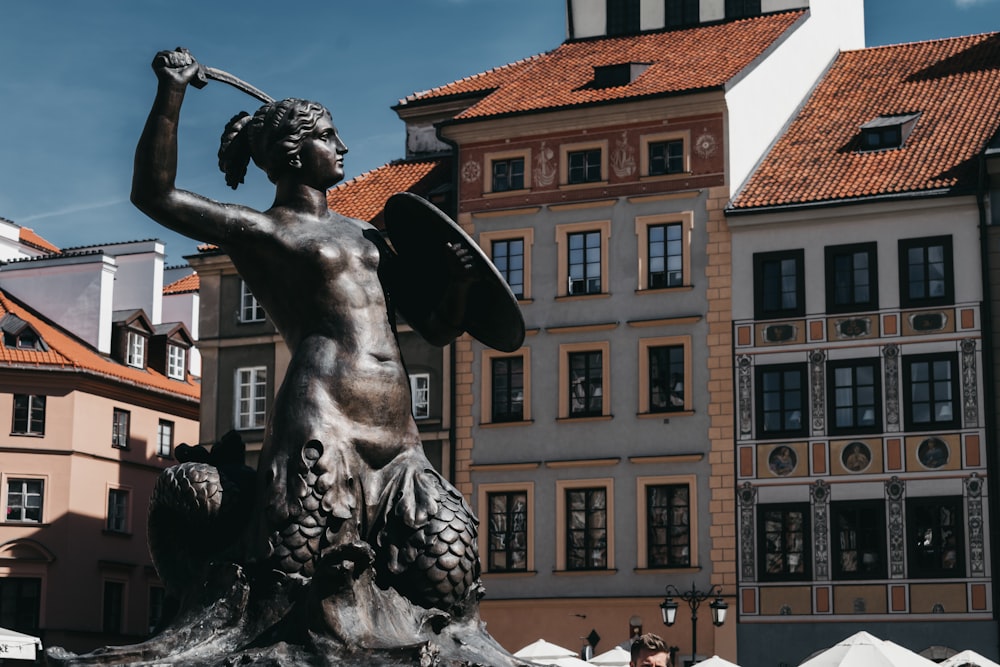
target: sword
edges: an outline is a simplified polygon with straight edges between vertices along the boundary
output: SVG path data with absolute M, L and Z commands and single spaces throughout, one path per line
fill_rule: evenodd
M 271 103 L 275 99 L 248 83 L 229 73 L 219 69 L 202 65 L 200 65 L 195 79 L 190 83 L 197 88 L 203 88 L 208 82 L 208 80 L 213 80 L 225 83 L 251 96 L 264 103 Z

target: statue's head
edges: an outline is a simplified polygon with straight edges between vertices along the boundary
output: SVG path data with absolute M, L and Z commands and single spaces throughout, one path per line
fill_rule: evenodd
M 219 152 L 219 167 L 226 175 L 226 183 L 235 189 L 242 182 L 250 159 L 266 173 L 271 182 L 276 182 L 289 167 L 290 162 L 297 156 L 302 142 L 324 116 L 329 117 L 329 111 L 319 103 L 291 98 L 265 104 L 251 116 L 245 112 L 236 115 L 227 124 L 222 136 Z

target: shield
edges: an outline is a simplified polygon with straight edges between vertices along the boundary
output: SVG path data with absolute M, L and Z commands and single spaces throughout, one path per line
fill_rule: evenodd
M 505 352 L 516 351 L 521 345 L 525 335 L 524 321 L 517 301 L 506 282 L 491 261 L 471 238 L 452 220 L 438 208 L 423 198 L 408 192 L 391 195 L 384 208 L 385 226 L 390 242 L 409 272 L 414 274 L 412 280 L 420 282 L 426 294 L 441 294 L 450 278 L 447 268 L 453 252 L 448 246 L 457 244 L 467 250 L 472 259 L 474 277 L 461 327 L 478 340 L 490 347 Z

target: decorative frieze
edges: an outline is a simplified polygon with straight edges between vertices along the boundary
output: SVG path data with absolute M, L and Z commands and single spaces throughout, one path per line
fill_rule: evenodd
M 750 355 L 740 355 L 737 359 L 738 382 L 739 428 L 741 438 L 749 437 L 752 433 L 752 365 Z
M 812 501 L 813 525 L 814 572 L 816 580 L 828 580 L 830 576 L 829 569 L 829 504 L 830 488 L 823 480 L 819 480 L 810 486 L 810 493 Z
M 811 395 L 811 422 L 813 435 L 823 435 L 825 428 L 825 367 L 826 355 L 824 350 L 815 350 L 809 354 L 810 367 Z
M 979 422 L 978 403 L 978 384 L 977 380 L 976 345 L 976 339 L 964 339 L 961 344 L 961 369 L 963 389 L 963 415 L 965 427 L 977 427 Z
M 886 432 L 900 432 L 899 363 L 899 347 L 895 344 L 889 344 L 883 347 L 884 371 L 884 388 L 886 427 Z
M 986 572 L 985 563 L 985 546 L 983 508 L 983 481 L 977 473 L 973 473 L 970 477 L 965 480 L 969 537 L 970 569 L 972 576 L 985 576 Z
M 894 476 L 889 480 L 885 482 L 885 487 L 887 499 L 887 521 L 889 532 L 889 562 L 891 578 L 903 578 L 905 569 L 904 564 L 904 546 L 905 542 L 904 521 L 903 498 L 905 490 L 905 482 Z
M 741 580 L 749 582 L 756 580 L 755 551 L 755 513 L 757 490 L 749 482 L 745 482 L 739 489 L 737 494 L 740 508 L 740 554 Z

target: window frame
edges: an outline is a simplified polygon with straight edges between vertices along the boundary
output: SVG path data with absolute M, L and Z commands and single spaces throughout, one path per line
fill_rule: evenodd
M 562 224 L 556 226 L 557 262 L 557 273 L 558 277 L 557 292 L 557 298 L 576 299 L 601 298 L 609 295 L 609 262 L 610 220 Z M 570 236 L 575 233 L 599 232 L 600 236 L 601 287 L 599 292 L 585 293 L 570 293 L 569 251 Z
M 529 529 L 528 523 L 527 492 L 523 490 L 487 491 L 484 514 L 487 519 L 488 545 L 486 553 L 486 571 L 491 573 L 502 572 L 527 572 L 527 534 Z M 515 552 L 519 553 L 523 552 L 523 565 L 519 567 L 508 564 L 514 561 Z M 502 553 L 508 565 L 502 566 L 494 563 L 494 554 Z M 494 547 L 494 535 L 504 535 L 502 550 Z M 504 507 L 501 513 L 495 511 L 494 500 L 504 498 Z M 502 514 L 504 529 L 500 530 L 495 518 L 498 514 Z M 524 506 L 520 511 L 511 504 L 523 498 Z M 518 548 L 514 535 L 522 535 L 522 547 Z M 517 516 L 523 521 L 522 528 L 518 529 Z M 498 529 L 494 530 L 495 524 Z
M 874 311 L 879 310 L 878 287 L 878 261 L 877 244 L 873 242 L 825 246 L 826 312 L 835 314 Z M 867 255 L 868 267 L 868 278 L 869 298 L 864 301 L 853 299 L 847 303 L 837 304 L 838 285 L 837 280 L 838 273 L 836 263 L 842 257 L 854 257 L 863 253 Z M 849 281 L 849 289 L 853 295 L 858 286 L 854 279 L 854 274 L 858 271 L 852 266 L 851 277 Z
M 954 352 L 904 355 L 902 361 L 903 386 L 908 389 L 904 398 L 904 424 L 907 431 L 931 431 L 952 429 L 960 426 L 961 400 L 961 388 L 957 356 Z M 934 398 L 934 385 L 938 383 L 933 374 L 933 370 L 938 362 L 948 362 L 949 374 L 951 411 L 952 415 L 951 420 L 938 420 L 932 417 L 937 413 L 938 403 L 945 403 Z M 916 363 L 928 363 L 928 381 L 920 384 L 929 384 L 928 393 L 929 401 L 914 401 L 914 394 L 918 386 L 912 375 Z M 927 423 L 915 421 L 914 405 L 929 403 L 931 418 Z
M 663 180 L 682 177 L 691 173 L 691 134 L 688 130 L 640 135 L 640 159 L 639 166 L 640 180 Z M 672 143 L 673 142 L 681 142 L 681 167 L 679 171 L 654 172 L 651 153 L 655 145 Z
M 187 350 L 183 346 L 167 343 L 167 377 L 171 379 L 182 380 L 186 380 L 187 360 Z
M 853 358 L 827 361 L 827 416 L 828 432 L 832 435 L 857 435 L 882 433 L 882 422 L 881 377 L 882 373 L 881 362 L 880 358 Z M 873 402 L 870 407 L 874 412 L 874 423 L 869 426 L 854 424 L 844 427 L 838 425 L 837 415 L 838 409 L 842 409 L 838 402 L 839 395 L 837 381 L 837 371 L 843 369 L 852 369 L 852 379 L 856 380 L 856 369 L 864 367 L 870 367 L 872 371 L 872 382 Z M 857 389 L 860 385 L 855 382 L 850 387 L 852 403 L 850 407 L 856 410 L 864 406 L 858 402 Z
M 131 493 L 128 489 L 117 487 L 119 488 L 109 488 L 107 496 L 107 508 L 105 530 L 112 533 L 125 534 L 130 533 L 130 509 L 131 505 L 130 500 Z
M 484 161 L 490 166 L 486 176 L 487 180 L 484 186 L 484 194 L 502 194 L 522 192 L 529 189 L 530 169 L 530 161 L 526 156 L 526 150 L 512 153 L 487 154 Z M 509 182 L 505 187 L 498 187 L 499 182 L 496 170 L 498 165 L 506 165 L 507 174 L 504 178 Z M 519 162 L 520 164 L 520 185 L 516 187 L 516 171 L 512 169 Z
M 955 283 L 953 245 L 952 235 L 935 236 L 903 239 L 898 240 L 899 299 L 901 308 L 933 308 L 955 304 Z M 942 250 L 943 294 L 939 296 L 916 297 L 911 294 L 911 283 L 909 279 L 909 265 L 908 257 L 910 250 L 923 249 L 924 259 L 923 263 L 925 276 L 923 282 L 924 288 L 930 292 L 930 281 L 927 257 L 927 249 L 941 245 Z
M 510 354 L 487 348 L 481 352 L 481 402 L 480 424 L 493 424 L 499 426 L 523 424 L 532 421 L 531 406 L 531 350 L 527 347 L 523 347 Z M 522 361 L 522 420 L 498 421 L 494 420 L 493 369 L 493 362 L 499 359 L 520 357 Z
M 15 602 L 15 609 L 7 615 L 0 617 L 0 621 L 3 627 L 19 632 L 37 634 L 40 627 L 42 602 L 44 598 L 43 578 L 38 576 L 6 576 L 0 577 L 0 595 L 8 599 L 13 598 Z M 10 596 L 3 594 L 2 589 L 8 586 L 15 588 L 15 592 Z M 30 616 L 31 621 L 27 624 L 21 621 Z M 23 609 L 26 602 L 31 605 L 31 609 Z
M 257 323 L 265 321 L 266 317 L 266 313 L 250 289 L 245 280 L 240 278 L 240 304 L 238 321 L 242 324 Z
M 531 279 L 531 273 L 532 249 L 534 237 L 534 228 L 521 228 L 517 229 L 480 232 L 478 244 L 495 262 L 494 244 L 499 242 L 522 241 L 522 293 L 519 295 L 511 288 L 516 299 L 521 303 L 532 300 Z M 509 277 L 502 268 L 497 269 L 510 287 Z
M 700 4 L 699 0 L 665 0 L 664 16 L 665 26 L 668 29 L 673 29 L 687 27 L 697 25 L 700 21 Z M 671 7 L 678 7 L 679 20 L 672 21 L 673 16 L 671 11 Z
M 831 579 L 839 581 L 847 581 L 881 579 L 887 578 L 887 543 L 888 537 L 885 519 L 885 502 L 882 498 L 870 500 L 851 500 L 830 502 L 831 557 Z M 869 572 L 850 572 L 843 569 L 843 559 L 842 555 L 844 551 L 855 551 L 859 553 L 873 551 L 877 554 L 879 564 L 876 570 Z M 851 513 L 856 523 L 867 522 L 871 524 L 866 526 L 855 525 L 854 531 L 858 533 L 856 549 L 845 549 L 837 519 L 843 513 Z M 867 539 L 862 539 L 861 534 L 867 535 Z
M 157 456 L 164 458 L 173 458 L 174 443 L 175 435 L 175 424 L 172 420 L 158 419 L 157 430 Z
M 638 264 L 637 270 L 638 282 L 637 291 L 660 292 L 666 290 L 674 290 L 691 286 L 691 239 L 694 223 L 694 215 L 692 210 L 684 212 L 635 217 L 635 226 L 637 238 Z M 649 230 L 654 227 L 680 225 L 681 235 L 680 241 L 681 259 L 681 283 L 677 285 L 668 285 L 664 287 L 650 287 L 650 253 Z M 665 254 L 664 260 L 670 255 Z
M 419 421 L 429 419 L 431 415 L 430 395 L 431 391 L 431 375 L 428 371 L 427 372 L 411 373 L 408 376 L 409 380 L 411 404 L 411 413 L 414 419 Z
M 811 521 L 811 505 L 807 502 L 802 503 L 778 503 L 758 504 L 757 509 L 758 577 L 760 581 L 810 581 L 812 576 Z M 801 556 L 803 561 L 802 572 L 788 572 L 772 573 L 768 572 L 767 550 L 766 512 L 782 512 L 782 532 L 787 536 L 787 515 L 794 512 L 802 513 L 802 530 Z M 789 552 L 783 538 L 782 542 L 785 548 L 782 552 L 787 556 Z
M 963 496 L 925 496 L 907 497 L 905 512 L 906 517 L 907 555 L 907 576 L 914 579 L 959 578 L 966 576 L 965 545 L 966 541 L 965 528 L 967 522 Z M 955 553 L 955 567 L 951 569 L 940 567 L 928 567 L 918 562 L 920 558 L 917 550 L 918 520 L 915 515 L 924 508 L 935 507 L 939 510 L 950 505 L 955 517 L 953 525 L 956 536 Z M 932 528 L 941 530 L 940 522 L 936 522 Z M 944 545 L 935 548 L 934 551 L 942 551 Z M 940 540 L 941 535 L 934 536 Z
M 757 440 L 766 440 L 803 437 L 807 436 L 810 420 L 810 403 L 807 365 L 803 363 L 788 363 L 759 366 L 756 367 L 754 376 L 755 382 L 754 399 L 756 430 Z M 784 429 L 772 432 L 765 430 L 766 425 L 765 418 L 767 412 L 764 397 L 764 374 L 774 372 L 783 372 L 794 371 L 799 374 L 801 397 L 801 426 L 796 429 Z M 784 413 L 792 409 L 784 407 L 784 398 L 782 398 L 782 422 L 785 422 Z M 783 377 L 781 393 L 785 393 Z
M 691 336 L 671 336 L 669 337 L 645 338 L 638 340 L 639 396 L 638 415 L 654 415 L 658 416 L 694 412 L 692 385 L 693 369 Z M 652 406 L 652 366 L 650 356 L 652 350 L 659 348 L 682 348 L 683 361 L 684 365 L 683 374 L 683 404 L 672 409 L 655 410 Z
M 146 355 L 148 344 L 148 337 L 144 334 L 138 331 L 129 329 L 126 333 L 126 365 L 135 368 L 146 368 Z
M 758 320 L 790 319 L 804 317 L 806 311 L 805 300 L 804 249 L 792 249 L 779 251 L 754 253 L 753 258 L 754 318 Z M 795 281 L 795 288 L 796 304 L 792 307 L 770 308 L 767 303 L 769 297 L 766 288 L 765 264 L 776 262 L 783 264 L 787 260 L 793 260 L 796 272 Z M 784 282 L 783 276 L 779 275 L 779 282 Z M 784 292 L 779 289 L 779 296 Z
M 610 408 L 611 404 L 610 371 L 610 341 L 596 341 L 592 342 L 563 344 L 559 348 L 559 419 L 576 421 L 581 420 L 607 418 L 611 416 Z M 601 352 L 601 377 L 602 409 L 600 414 L 572 415 L 570 408 L 570 363 L 571 355 L 586 352 Z
M 265 427 L 267 415 L 268 371 L 267 366 L 249 366 L 234 369 L 234 404 L 233 421 L 235 430 L 242 431 L 257 430 Z M 243 398 L 241 390 L 244 386 L 250 389 L 247 396 Z M 244 375 L 248 379 L 244 382 L 240 377 Z M 258 410 L 258 404 L 262 404 L 263 408 Z
M 45 433 L 47 402 L 47 396 L 40 394 L 13 394 L 13 401 L 11 435 L 37 437 L 44 437 Z M 19 399 L 24 399 L 25 405 L 19 405 Z
M 637 519 L 636 530 L 638 541 L 636 553 L 637 557 L 637 569 L 678 570 L 699 567 L 698 540 L 698 518 L 697 475 L 675 475 L 673 476 L 636 477 L 637 493 L 636 515 Z M 650 513 L 647 500 L 649 489 L 663 486 L 686 487 L 688 491 L 688 565 L 664 566 L 651 565 L 649 556 L 650 544 Z
M 116 407 L 113 410 L 112 439 L 111 446 L 116 449 L 128 450 L 129 446 L 131 425 L 131 415 L 130 411 Z
M 760 15 L 762 11 L 761 4 L 761 0 L 725 0 L 724 9 L 725 20 L 748 18 L 754 17 Z
M 608 167 L 608 140 L 602 140 L 560 145 L 560 183 L 562 188 L 573 188 L 590 187 L 607 183 Z M 570 163 L 572 155 L 589 152 L 590 151 L 599 151 L 599 162 L 600 178 L 596 180 L 590 180 L 579 182 L 570 182 Z
M 109 634 L 124 634 L 127 615 L 127 606 L 128 582 L 117 578 L 104 578 L 102 582 L 102 632 Z M 116 608 L 111 606 L 117 602 Z M 117 627 L 114 626 L 117 620 Z
M 615 570 L 615 553 L 614 542 L 615 538 L 614 519 L 614 482 L 612 478 L 601 478 L 597 479 L 561 480 L 556 482 L 556 570 L 564 572 L 582 572 L 597 573 Z M 605 489 L 607 519 L 605 527 L 606 541 L 606 568 L 568 569 L 567 548 L 569 539 L 566 491 L 582 489 L 596 489 L 601 488 Z
M 486 562 L 483 568 L 484 575 L 516 576 L 533 573 L 535 569 L 534 557 L 535 553 L 535 546 L 534 533 L 535 529 L 534 512 L 534 482 L 487 483 L 477 485 L 478 513 L 480 517 L 490 517 L 488 500 L 491 494 L 508 493 L 524 493 L 526 497 L 526 556 L 525 569 L 509 570 L 499 570 L 491 569 L 489 558 L 490 541 L 490 527 L 488 519 L 486 529 L 479 531 L 478 542 L 480 554 L 486 554 Z
M 46 519 L 45 511 L 46 507 L 45 496 L 46 479 L 40 477 L 13 475 L 5 478 L 4 512 L 5 511 L 3 523 L 37 525 L 46 524 Z M 36 509 L 28 506 L 27 501 L 29 497 L 38 497 L 37 519 L 25 518 L 27 511 Z M 12 493 L 21 496 L 20 504 L 14 506 L 11 501 Z M 18 518 L 11 518 L 12 508 L 18 508 L 20 513 Z M 37 484 L 37 492 L 27 490 L 29 484 Z M 14 485 L 20 485 L 20 489 L 15 489 Z

